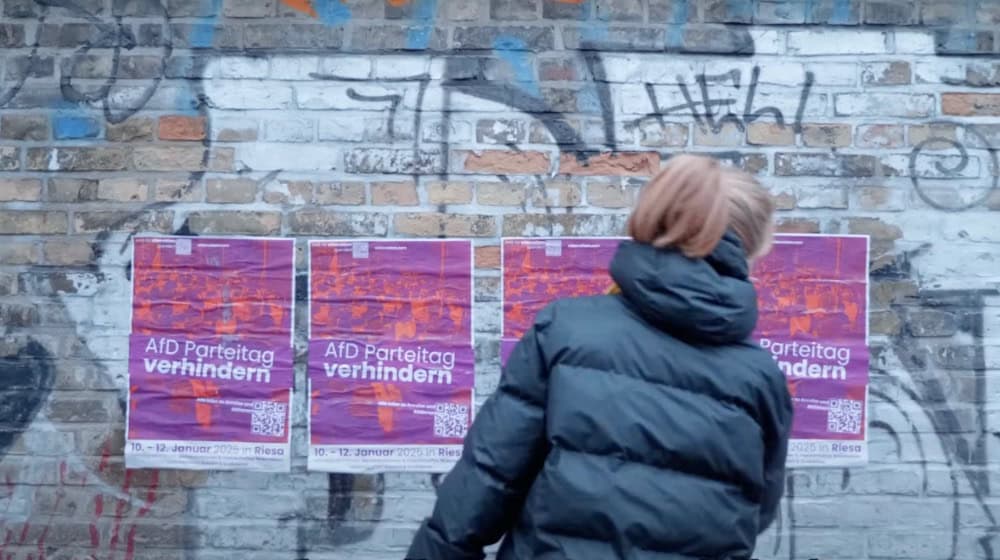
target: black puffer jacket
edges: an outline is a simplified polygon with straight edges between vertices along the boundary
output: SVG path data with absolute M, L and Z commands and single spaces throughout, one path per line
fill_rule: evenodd
M 735 236 L 728 235 L 708 258 L 694 261 L 677 253 L 627 241 L 619 249 L 610 270 L 623 295 L 562 300 L 545 309 L 511 355 L 497 391 L 484 405 L 468 435 L 461 460 L 441 484 L 434 513 L 417 534 L 407 558 L 414 560 L 482 559 L 484 548 L 506 535 L 497 560 L 750 559 L 758 535 L 772 522 L 781 496 L 792 409 L 785 379 L 770 356 L 748 340 L 757 320 L 756 296 L 743 250 Z

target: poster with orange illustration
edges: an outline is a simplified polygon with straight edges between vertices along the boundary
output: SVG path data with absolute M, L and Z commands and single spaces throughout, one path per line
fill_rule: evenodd
M 464 437 L 473 417 L 474 365 L 472 319 L 473 297 L 472 279 L 473 249 L 469 240 L 354 240 L 350 241 L 312 241 L 309 247 L 309 444 L 308 466 L 310 470 L 347 473 L 400 471 L 413 472 L 447 472 L 459 458 Z
M 502 242 L 502 319 L 501 360 L 504 365 L 519 340 L 531 327 L 538 312 L 551 302 L 562 298 L 605 294 L 613 284 L 608 271 L 612 258 L 623 238 L 505 238 Z
M 293 382 L 294 240 L 232 237 L 162 237 L 136 237 L 133 246 L 132 271 L 132 313 L 129 358 L 129 397 L 125 456 L 127 468 L 169 468 L 287 472 L 290 468 L 290 424 Z
M 761 346 L 771 352 L 787 378 L 794 405 L 794 417 L 787 465 L 792 467 L 857 465 L 868 462 L 867 415 L 869 368 L 868 330 L 868 286 L 869 240 L 867 236 L 827 235 L 782 235 L 777 237 L 772 252 L 755 265 L 752 275 L 758 291 L 759 319 L 755 335 Z

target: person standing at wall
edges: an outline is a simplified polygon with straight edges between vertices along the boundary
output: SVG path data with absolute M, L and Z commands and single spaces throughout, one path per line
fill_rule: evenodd
M 543 310 L 511 355 L 496 393 L 484 405 L 467 436 L 462 457 L 440 486 L 434 511 L 415 536 L 406 560 L 459 560 L 484 558 L 484 548 L 504 539 L 497 560 L 557 559 L 594 560 L 672 558 L 749 559 L 758 536 L 772 524 L 782 495 L 792 406 L 785 379 L 772 358 L 749 339 L 757 320 L 756 292 L 749 279 L 750 262 L 771 250 L 774 205 L 767 191 L 745 172 L 722 167 L 715 159 L 692 155 L 676 155 L 645 188 L 628 222 L 631 240 L 621 244 L 610 267 L 614 285 L 608 295 L 557 301 Z

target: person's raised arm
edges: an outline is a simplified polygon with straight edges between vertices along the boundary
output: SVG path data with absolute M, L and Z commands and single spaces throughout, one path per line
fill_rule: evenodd
M 461 458 L 439 487 L 437 501 L 431 517 L 421 526 L 406 556 L 407 560 L 468 560 L 484 558 L 483 548 L 497 542 L 509 530 L 520 511 L 526 493 L 546 457 L 545 406 L 547 397 L 548 371 L 541 344 L 553 314 L 550 307 L 539 314 L 534 326 L 519 342 L 509 358 L 496 391 L 484 404 L 466 437 Z

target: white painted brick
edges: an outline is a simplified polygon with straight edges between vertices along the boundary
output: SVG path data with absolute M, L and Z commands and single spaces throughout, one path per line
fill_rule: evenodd
M 205 81 L 205 92 L 208 98 L 210 107 L 224 109 L 285 109 L 292 107 L 292 88 L 288 86 L 257 81 L 237 80 L 213 80 Z
M 914 81 L 918 83 L 941 84 L 950 81 L 964 81 L 966 73 L 966 64 L 959 59 L 954 59 L 946 57 L 927 57 L 914 63 Z
M 828 560 L 856 560 L 864 557 L 865 542 L 861 539 L 845 539 L 843 532 L 806 529 L 796 529 L 796 558 Z M 754 560 L 763 560 L 765 557 L 755 553 Z M 762 550 L 765 554 L 770 552 L 765 546 Z M 780 554 L 777 558 L 783 558 Z
M 750 28 L 749 33 L 754 42 L 754 52 L 756 55 L 775 54 L 783 54 L 786 49 L 786 35 L 783 31 L 771 29 L 759 29 Z
M 936 101 L 934 96 L 929 94 L 859 93 L 839 94 L 834 96 L 835 114 L 843 116 L 913 117 L 925 117 L 930 116 L 934 113 Z
M 352 79 L 362 79 L 369 78 L 373 67 L 372 61 L 369 57 L 349 56 L 331 56 L 322 58 L 319 60 L 319 70 L 320 74 Z
M 621 114 L 637 116 L 646 115 L 654 111 L 651 99 L 644 86 L 636 84 L 627 84 L 615 88 L 612 93 L 617 102 L 617 109 Z M 660 85 L 653 88 L 659 110 L 661 111 L 687 103 L 678 87 L 669 85 Z M 676 115 L 689 115 L 693 112 L 689 107 L 663 116 L 670 118 Z M 700 95 L 696 91 L 692 93 L 692 100 L 698 102 Z M 733 90 L 728 96 L 734 98 L 740 92 Z M 716 100 L 720 94 L 716 94 Z
M 795 504 L 796 526 L 800 527 L 829 528 L 851 528 L 873 530 L 911 529 L 932 530 L 944 530 L 950 528 L 951 520 L 929 505 L 936 501 L 923 499 L 880 496 L 878 497 L 855 497 L 843 500 L 842 507 L 832 507 L 827 500 L 797 500 Z M 937 499 L 938 506 L 946 506 L 947 502 Z
M 346 85 L 330 83 L 316 83 L 298 84 L 295 89 L 298 106 L 303 109 L 315 110 L 319 109 L 371 111 L 386 109 L 392 104 L 388 101 L 371 101 L 364 99 L 352 98 L 351 92 L 363 97 L 382 97 L 392 95 L 404 95 L 407 87 L 400 85 L 395 85 L 391 87 L 360 82 L 356 85 Z
M 910 31 L 894 30 L 894 40 L 895 52 L 899 54 L 935 54 L 936 50 L 933 32 L 927 31 Z
M 805 64 L 806 70 L 813 72 L 815 85 L 820 86 L 854 86 L 858 83 L 857 70 L 857 65 L 853 63 L 827 62 L 817 62 Z
M 696 84 L 696 75 L 702 73 L 704 69 L 701 63 L 682 59 L 673 59 L 665 56 L 665 60 L 652 60 L 644 59 L 639 71 L 640 78 L 643 83 L 662 84 L 677 84 L 683 82 L 689 84 Z
M 942 238 L 948 241 L 958 241 L 1000 243 L 1000 229 L 995 218 L 986 212 L 977 214 L 973 213 L 961 217 L 950 215 L 945 219 L 942 228 Z M 993 256 L 1000 256 L 1000 251 L 992 247 Z M 995 364 L 988 363 L 992 360 L 987 360 L 987 367 L 995 367 Z M 983 256 L 990 256 L 989 253 Z
M 243 116 L 240 117 L 226 116 L 227 112 L 223 111 L 212 111 L 211 126 L 213 139 L 217 139 L 220 132 L 227 131 L 238 131 L 249 134 L 257 132 L 258 128 L 257 120 Z
M 887 34 L 879 31 L 829 30 L 805 30 L 788 32 L 788 49 L 790 53 L 806 56 L 823 55 L 876 54 L 887 53 Z
M 890 533 L 870 533 L 868 537 L 868 553 L 870 558 L 877 559 L 892 559 L 929 560 L 950 557 L 951 553 L 951 532 L 946 530 L 928 531 L 902 530 Z
M 305 142 L 313 140 L 314 136 L 315 122 L 310 120 L 302 119 L 285 119 L 281 120 L 273 120 L 265 122 L 265 139 L 269 141 L 286 142 Z
M 318 138 L 323 141 L 336 141 L 359 142 L 363 140 L 365 129 L 365 120 L 347 112 L 341 114 L 326 115 L 319 121 Z
M 818 187 L 808 187 L 804 186 L 797 189 L 797 203 L 798 207 L 808 209 L 842 209 L 847 208 L 848 203 L 847 192 L 845 188 L 833 185 Z
M 254 171 L 290 170 L 315 171 L 324 171 L 336 169 L 341 166 L 341 154 L 339 148 L 333 146 L 263 143 L 253 143 L 237 146 L 236 151 L 236 165 Z
M 430 112 L 438 112 L 446 110 L 457 112 L 490 112 L 512 114 L 512 108 L 503 102 L 493 101 L 484 99 L 453 90 L 447 95 L 444 87 L 439 84 L 432 84 L 427 87 L 421 103 L 420 98 L 418 84 L 412 82 L 407 84 L 403 103 L 403 107 L 409 110 L 420 110 Z
M 630 55 L 615 53 L 601 56 L 606 79 L 611 82 L 632 82 L 640 79 L 642 65 L 642 59 L 637 55 Z
M 271 58 L 270 77 L 280 80 L 313 80 L 315 75 L 319 70 L 319 58 L 315 56 L 279 56 Z
M 372 77 L 376 79 L 404 79 L 417 78 L 428 73 L 430 60 L 427 56 L 414 56 L 410 55 L 408 56 L 380 56 L 375 58 L 374 67 L 374 71 Z
M 216 62 L 218 70 L 216 77 L 231 79 L 255 79 L 268 77 L 269 71 L 269 60 L 263 57 L 229 56 L 220 59 Z
M 425 116 L 421 123 L 422 139 L 425 142 L 443 142 L 446 137 L 449 143 L 457 143 L 472 142 L 474 135 L 474 124 L 470 121 L 453 117 L 447 120 L 436 118 L 428 118 Z M 447 134 L 444 133 L 447 125 Z
M 796 62 L 770 62 L 760 65 L 759 83 L 786 86 L 800 86 L 805 82 L 806 70 L 803 64 Z M 752 76 L 752 72 L 743 72 L 743 81 L 748 85 Z
M 908 155 L 899 154 L 888 156 L 882 159 L 883 166 L 890 168 L 898 176 L 910 176 L 915 175 L 922 178 L 941 179 L 967 179 L 980 177 L 983 169 L 979 157 L 969 155 L 964 161 L 961 156 L 946 152 L 936 152 L 923 151 L 915 159 Z M 910 172 L 911 159 L 914 165 L 914 173 Z

